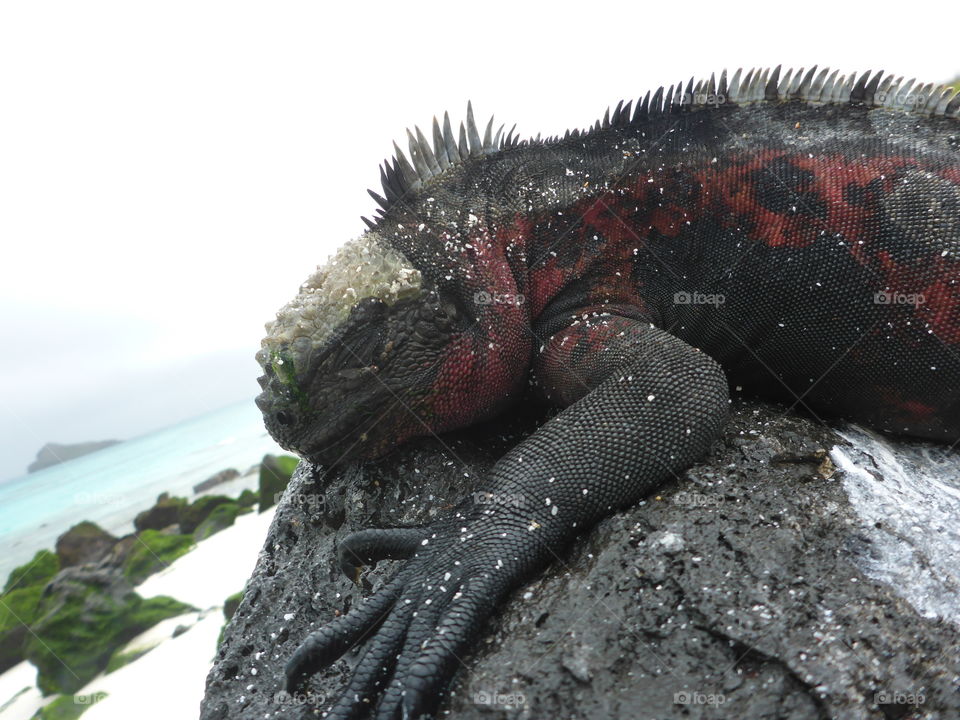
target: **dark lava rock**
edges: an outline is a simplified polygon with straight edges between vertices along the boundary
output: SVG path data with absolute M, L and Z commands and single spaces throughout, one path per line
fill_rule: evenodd
M 722 718 L 807 720 L 958 717 L 960 675 L 957 628 L 941 620 L 924 619 L 890 587 L 865 577 L 852 563 L 850 547 L 862 545 L 859 522 L 824 451 L 844 441 L 830 430 L 765 405 L 739 405 L 708 458 L 641 503 L 604 520 L 559 555 L 551 567 L 513 594 L 490 622 L 442 704 L 439 716 L 470 720 L 485 718 Z M 409 446 L 377 465 L 349 466 L 325 478 L 318 468 L 302 462 L 280 504 L 263 551 L 234 617 L 225 630 L 201 709 L 202 720 L 317 717 L 346 681 L 359 655 L 352 653 L 312 679 L 295 705 L 282 693 L 284 664 L 307 634 L 349 608 L 391 576 L 396 563 L 384 563 L 365 574 L 363 590 L 342 577 L 335 565 L 334 544 L 349 532 L 366 527 L 417 524 L 446 513 L 477 483 L 486 469 L 530 427 L 526 420 L 500 433 L 486 427 Z
M 62 568 L 97 562 L 109 552 L 117 542 L 117 538 L 103 530 L 93 522 L 81 521 L 57 538 L 55 549 Z
M 135 528 L 138 532 L 149 529 L 156 530 L 161 530 L 171 525 L 179 522 L 179 517 L 187 503 L 184 498 L 172 497 L 166 492 L 159 495 L 154 506 L 138 514 L 134 521 Z
M 219 472 L 209 478 L 194 486 L 194 493 L 201 493 L 215 486 L 232 480 L 240 476 L 239 471 L 233 468 L 229 468 Z
M 132 533 L 119 538 L 110 550 L 99 563 L 98 566 L 102 567 L 118 569 L 123 567 L 126 563 L 131 553 L 135 551 L 139 544 L 138 533 Z M 178 529 L 179 526 L 174 526 Z

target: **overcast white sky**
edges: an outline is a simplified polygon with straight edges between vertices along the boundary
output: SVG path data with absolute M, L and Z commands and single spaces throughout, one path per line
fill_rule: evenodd
M 377 3 L 263 2 L 47 2 L 4 0 L 0 10 L 0 479 L 21 473 L 43 442 L 131 437 L 256 394 L 254 354 L 265 322 L 336 245 L 362 232 L 359 216 L 373 211 L 364 189 L 378 185 L 378 165 L 407 125 L 425 125 L 446 108 L 458 123 L 470 98 L 480 118 L 493 113 L 526 136 L 589 125 L 619 98 L 639 96 L 651 87 L 742 65 L 832 65 L 846 70 L 885 69 L 935 82 L 960 75 L 960 54 L 951 38 L 960 25 L 957 4 L 916 2 L 875 12 L 835 3 L 668 4 L 626 3 Z

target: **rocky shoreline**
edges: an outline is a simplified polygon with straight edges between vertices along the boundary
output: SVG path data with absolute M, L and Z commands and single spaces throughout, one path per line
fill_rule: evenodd
M 258 490 L 244 490 L 237 499 L 223 495 L 204 495 L 192 501 L 163 493 L 153 506 L 137 515 L 134 521 L 135 533 L 116 538 L 91 522 L 81 521 L 59 536 L 53 550 L 39 550 L 31 561 L 11 571 L 0 597 L 0 673 L 27 659 L 37 668 L 37 686 L 44 695 L 62 695 L 34 715 L 40 720 L 76 717 L 91 706 L 86 702 L 74 702 L 73 695 L 101 672 L 110 672 L 138 658 L 123 653 L 124 646 L 134 637 L 163 620 L 196 610 L 189 604 L 164 596 L 144 598 L 134 589 L 148 577 L 161 570 L 202 541 L 232 525 L 238 516 L 271 507 L 286 485 L 297 462 L 296 457 L 267 455 L 255 468 L 258 474 Z M 218 478 L 240 475 L 236 470 L 222 472 L 206 481 L 210 488 Z
M 641 504 L 606 519 L 567 550 L 540 576 L 513 595 L 489 623 L 441 706 L 440 718 L 688 718 L 914 720 L 953 717 L 960 702 L 960 633 L 953 623 L 921 616 L 893 587 L 866 577 L 857 567 L 857 558 L 870 551 L 869 541 L 827 453 L 847 442 L 833 431 L 764 404 L 737 405 L 725 432 L 705 460 Z M 279 506 L 258 564 L 223 639 L 202 706 L 202 720 L 316 717 L 343 686 L 358 658 L 353 653 L 313 678 L 300 696 L 285 695 L 283 666 L 301 640 L 390 577 L 397 563 L 386 562 L 364 574 L 362 588 L 351 584 L 336 567 L 334 547 L 348 532 L 369 527 L 420 524 L 449 510 L 502 453 L 535 425 L 528 417 L 505 429 L 494 425 L 407 447 L 379 465 L 347 467 L 329 476 L 302 462 Z

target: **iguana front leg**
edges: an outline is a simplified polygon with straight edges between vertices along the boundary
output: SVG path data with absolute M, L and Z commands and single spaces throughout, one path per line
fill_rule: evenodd
M 351 681 L 327 717 L 362 718 L 377 699 L 376 718 L 418 717 L 434 709 L 438 697 L 476 638 L 486 618 L 496 609 L 505 595 L 551 561 L 577 533 L 618 508 L 632 503 L 700 458 L 720 431 L 727 412 L 727 380 L 712 358 L 651 325 L 611 316 L 577 324 L 550 338 L 535 364 L 539 383 L 554 402 L 573 403 L 509 453 L 492 468 L 483 489 L 510 502 L 478 505 L 472 497 L 459 506 L 451 518 L 431 525 L 417 550 L 395 578 L 360 606 L 311 636 L 292 658 L 287 674 L 293 685 L 309 673 L 336 660 L 352 644 L 366 637 L 368 645 Z

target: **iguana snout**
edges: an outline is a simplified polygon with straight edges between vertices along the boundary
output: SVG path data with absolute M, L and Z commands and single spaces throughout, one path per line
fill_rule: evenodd
M 453 331 L 457 313 L 451 302 L 446 304 L 405 257 L 385 244 L 375 232 L 369 232 L 347 243 L 302 285 L 297 296 L 279 311 L 275 320 L 268 323 L 257 359 L 265 373 L 258 379 L 263 390 L 256 402 L 263 413 L 267 429 L 282 447 L 327 466 L 350 459 L 379 457 L 407 438 L 433 430 L 430 424 L 432 385 Z

